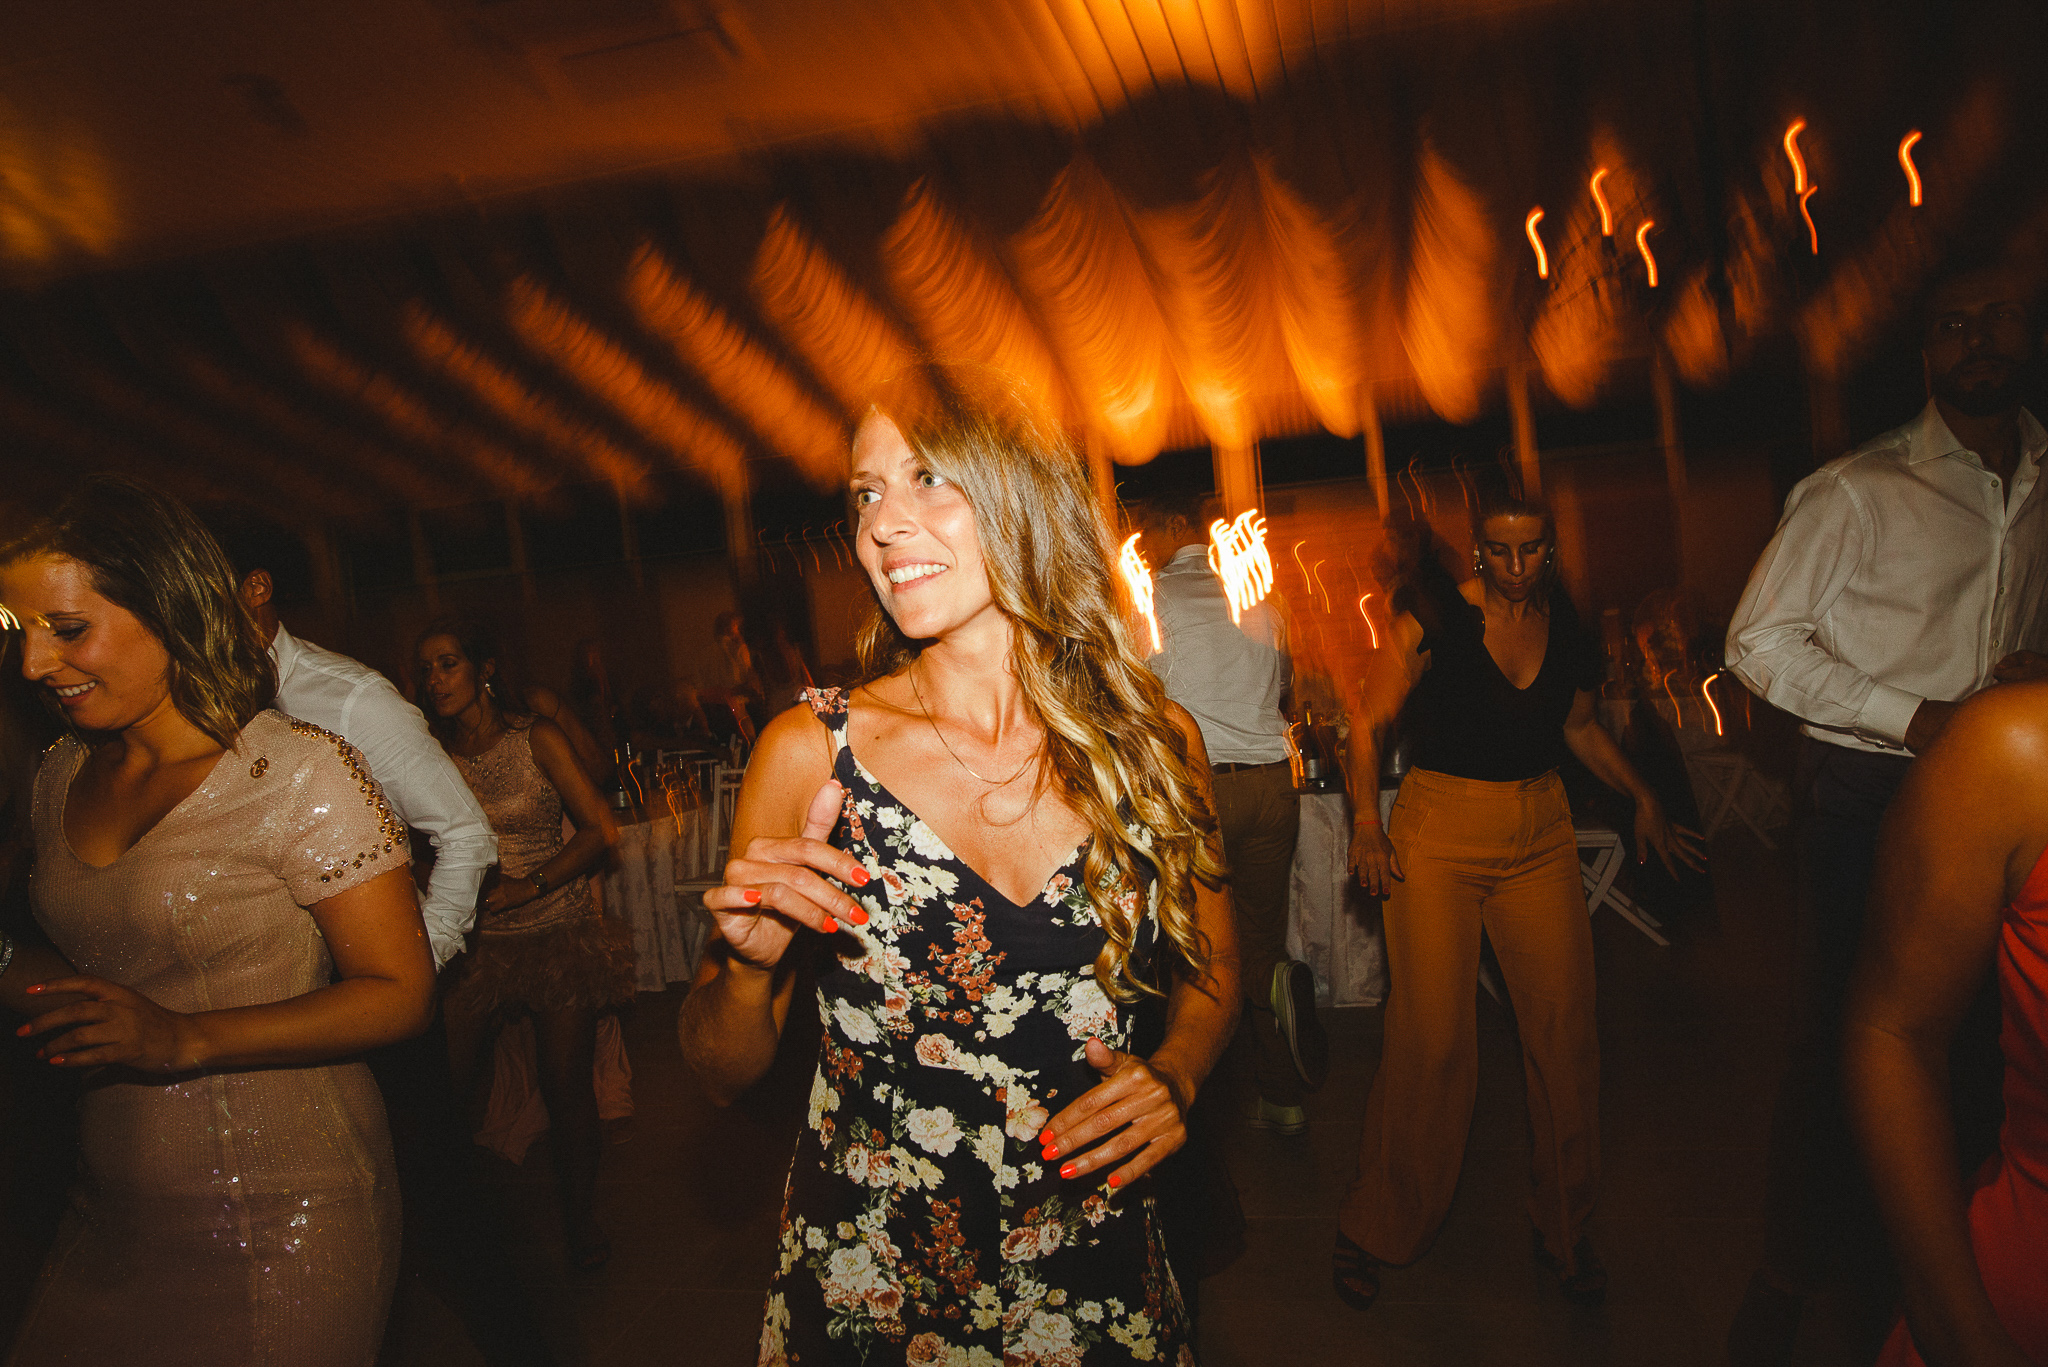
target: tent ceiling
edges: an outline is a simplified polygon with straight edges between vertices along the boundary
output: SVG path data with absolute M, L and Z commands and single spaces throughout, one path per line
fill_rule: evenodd
M 980 359 L 1040 380 L 1092 443 L 1124 462 L 1205 440 L 1228 446 L 1317 428 L 1354 435 L 1373 410 L 1467 421 L 1493 403 L 1502 367 L 1526 364 L 1554 401 L 1589 405 L 1653 351 L 1696 386 L 1717 383 L 1769 336 L 1796 336 L 1811 365 L 1841 370 L 1893 320 L 1934 252 L 1997 217 L 2005 234 L 2040 230 L 2036 183 L 2011 193 L 2020 148 L 2048 140 L 2021 53 L 2042 51 L 2038 5 L 1984 6 L 1969 19 L 1839 4 L 1558 4 L 1488 0 L 770 0 L 742 5 L 706 0 L 310 0 L 296 5 L 8 6 L 0 19 L 0 431 L 16 488 L 51 487 L 81 465 L 133 468 L 197 492 L 228 490 L 340 520 L 484 498 L 545 501 L 565 483 L 605 481 L 631 503 L 779 480 L 832 483 L 851 404 L 904 358 L 923 350 Z M 1895 142 L 1917 126 L 1928 203 L 1908 208 Z M 1796 115 L 1816 196 L 1802 207 L 1780 138 Z M 1536 205 L 1551 275 L 1539 281 L 1523 219 Z M 1600 166 L 1616 232 L 1605 237 L 1586 180 Z

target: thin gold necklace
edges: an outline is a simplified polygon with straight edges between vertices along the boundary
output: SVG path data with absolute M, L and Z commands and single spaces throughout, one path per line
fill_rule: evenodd
M 915 679 L 915 661 L 907 672 L 922 713 L 946 751 L 960 767 L 981 782 L 1000 788 L 1014 782 L 1024 771 L 1035 763 L 1038 757 L 1036 750 L 1009 778 L 999 781 L 986 778 L 966 764 L 945 739 L 943 733 L 930 713 Z

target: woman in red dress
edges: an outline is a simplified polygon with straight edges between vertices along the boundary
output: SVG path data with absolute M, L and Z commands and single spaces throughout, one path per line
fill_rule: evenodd
M 1915 1364 L 2015 1367 L 2048 1359 L 2048 1146 L 2048 780 L 2048 683 L 2001 685 L 1971 700 L 1914 767 L 1886 817 L 1867 934 L 1844 1041 L 1851 1111 L 1897 1256 L 1903 1283 L 1904 1315 L 1880 1356 L 1881 1367 Z M 1948 1049 L 1959 1019 L 1994 963 L 2002 999 L 2006 1113 L 1997 1151 L 1966 1185 L 1959 1172 L 1949 1104 Z

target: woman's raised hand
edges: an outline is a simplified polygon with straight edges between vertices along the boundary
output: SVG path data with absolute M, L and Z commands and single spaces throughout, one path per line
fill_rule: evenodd
M 1193 1096 L 1181 1097 L 1167 1075 L 1140 1057 L 1107 1048 L 1098 1038 L 1087 1041 L 1086 1060 L 1104 1079 L 1052 1118 L 1040 1136 L 1045 1162 L 1060 1161 L 1060 1176 L 1071 1179 L 1109 1168 L 1108 1185 L 1123 1188 L 1185 1144 L 1187 1136 L 1184 1118 Z
M 825 842 L 839 815 L 845 791 L 837 781 L 828 779 L 811 799 L 800 835 L 793 837 L 751 839 L 743 853 L 726 864 L 724 885 L 707 892 L 704 899 L 733 958 L 765 971 L 778 964 L 800 926 L 835 934 L 841 919 L 857 925 L 866 923 L 868 913 L 844 892 L 828 883 L 823 874 L 863 887 L 871 877 L 859 860 Z
M 191 1017 L 165 1008 L 133 989 L 95 977 L 81 975 L 52 980 L 27 988 L 31 995 L 69 993 L 84 998 L 30 1020 L 15 1032 L 22 1036 L 64 1031 L 42 1045 L 37 1055 L 55 1066 L 80 1068 L 117 1064 L 156 1074 L 189 1071 L 203 1065 L 203 1040 Z

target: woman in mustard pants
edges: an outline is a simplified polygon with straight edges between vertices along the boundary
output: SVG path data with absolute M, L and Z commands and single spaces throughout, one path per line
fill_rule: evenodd
M 1477 1028 L 1474 994 L 1483 931 L 1496 949 L 1523 1042 L 1534 1156 L 1530 1211 L 1536 1257 L 1557 1275 L 1566 1299 L 1592 1305 L 1604 1298 L 1607 1276 L 1584 1231 L 1598 1184 L 1598 1051 L 1592 947 L 1571 815 L 1556 768 L 1573 754 L 1602 781 L 1635 799 L 1638 855 L 1703 867 L 1697 835 L 1671 825 L 1655 796 L 1597 720 L 1595 698 L 1603 664 L 1556 576 L 1553 523 L 1542 506 L 1504 492 L 1479 498 L 1473 512 L 1473 577 L 1460 586 L 1427 555 L 1396 600 L 1395 638 L 1365 683 L 1368 725 L 1353 729 L 1354 795 L 1377 792 L 1379 738 L 1405 704 L 1413 758 L 1385 831 L 1370 799 L 1359 801 L 1350 860 L 1367 892 L 1383 897 L 1390 980 L 1382 1059 L 1369 1095 L 1356 1179 L 1341 1208 L 1333 1265 L 1334 1288 L 1354 1308 L 1368 1309 L 1379 1291 L 1379 1267 L 1412 1263 L 1426 1250 L 1447 1210 L 1459 1175 L 1476 1092 Z

